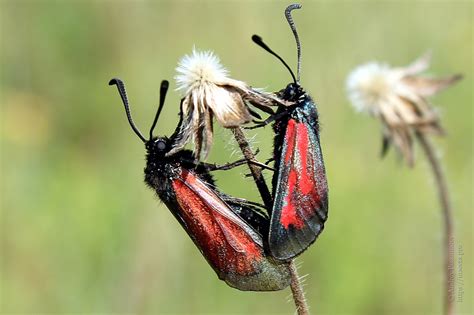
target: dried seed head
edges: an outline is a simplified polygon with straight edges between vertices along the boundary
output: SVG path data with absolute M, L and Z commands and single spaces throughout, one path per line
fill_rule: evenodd
M 213 116 L 225 128 L 237 127 L 251 121 L 251 112 L 248 108 L 247 103 L 255 105 L 260 109 L 280 103 L 277 97 L 252 88 L 245 83 L 228 77 L 228 72 L 221 64 L 218 57 L 211 51 L 198 52 L 194 48 L 192 54 L 184 56 L 180 61 L 176 69 L 179 74 L 175 77 L 177 84 L 177 90 L 181 92 L 183 96 L 181 104 L 183 126 L 179 144 L 175 144 L 177 150 L 185 144 L 191 137 L 194 141 L 196 156 L 205 158 L 212 144 L 213 134 L 212 122 Z
M 413 131 L 440 135 L 444 133 L 440 125 L 439 115 L 426 98 L 433 95 L 457 82 L 462 77 L 458 75 L 437 79 L 417 75 L 428 68 L 430 63 L 430 54 L 426 54 L 408 66 L 401 68 L 392 68 L 387 65 L 373 62 L 358 67 L 349 74 L 347 81 L 347 90 L 349 99 L 357 111 L 370 113 L 382 122 L 383 130 L 384 144 L 393 143 L 398 151 L 402 154 L 410 166 L 414 163 L 412 143 L 412 135 Z
M 354 107 L 359 111 L 377 115 L 380 111 L 379 105 L 395 86 L 397 80 L 390 72 L 390 68 L 385 64 L 380 64 L 372 62 L 362 66 L 357 67 L 349 76 L 347 82 L 347 86 L 349 97 Z
M 175 78 L 178 86 L 177 90 L 181 92 L 184 95 L 191 93 L 193 89 L 198 88 L 204 84 L 210 84 L 223 81 L 223 79 L 227 78 L 228 72 L 220 63 L 219 58 L 210 51 L 206 51 L 200 52 L 193 49 L 192 55 L 186 55 L 180 60 L 176 70 L 179 74 Z

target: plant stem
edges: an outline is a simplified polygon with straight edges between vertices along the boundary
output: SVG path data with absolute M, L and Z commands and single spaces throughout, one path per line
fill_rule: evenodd
M 249 144 L 241 128 L 237 127 L 231 129 L 238 144 L 246 160 L 250 170 L 261 196 L 263 202 L 270 215 L 273 205 L 273 199 L 271 195 L 262 173 L 262 169 L 260 166 L 250 163 L 249 161 L 255 160 L 255 156 L 251 149 Z M 291 282 L 290 285 L 294 302 L 297 310 L 297 315 L 309 315 L 309 309 L 295 264 L 294 259 L 290 261 L 288 266 L 291 278 Z
M 297 312 L 298 315 L 309 315 L 309 309 L 304 293 L 300 280 L 295 263 L 294 259 L 290 262 L 289 269 L 291 277 L 291 281 L 290 285 Z
M 251 163 L 248 161 L 254 160 L 255 156 L 251 149 L 249 144 L 241 128 L 237 127 L 231 129 L 238 144 L 245 158 L 248 162 L 247 163 L 256 184 L 260 194 L 263 202 L 267 210 L 271 211 L 273 204 L 272 196 L 267 186 L 263 176 L 261 167 L 257 165 Z
M 452 216 L 452 211 L 449 193 L 445 176 L 442 168 L 440 158 L 436 155 L 436 150 L 432 143 L 426 138 L 424 134 L 420 132 L 415 133 L 430 163 L 435 179 L 438 191 L 439 200 L 440 200 L 444 226 L 444 254 L 443 261 L 445 277 L 444 282 L 445 287 L 444 298 L 444 314 L 449 315 L 454 315 L 454 289 L 455 284 L 454 279 L 454 232 Z

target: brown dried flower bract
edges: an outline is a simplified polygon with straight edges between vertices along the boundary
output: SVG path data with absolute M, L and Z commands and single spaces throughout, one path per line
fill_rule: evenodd
M 435 108 L 431 105 L 427 98 L 452 85 L 460 79 L 462 75 L 454 75 L 442 78 L 434 78 L 420 75 L 423 71 L 427 70 L 430 64 L 431 55 L 428 53 L 406 67 L 392 68 L 386 64 L 372 62 L 358 67 L 349 74 L 347 81 L 348 96 L 355 109 L 362 112 L 367 112 L 380 120 L 383 126 L 383 155 L 391 142 L 411 167 L 414 163 L 413 142 L 413 132 L 441 135 L 445 133 L 441 127 L 439 115 Z
M 240 126 L 251 121 L 253 115 L 257 115 L 246 104 L 251 104 L 264 111 L 272 112 L 269 107 L 282 102 L 275 96 L 252 88 L 244 82 L 228 78 L 228 72 L 221 64 L 217 56 L 209 50 L 201 52 L 193 50 L 192 54 L 184 56 L 180 61 L 176 69 L 179 74 L 175 77 L 177 84 L 177 90 L 181 92 L 183 96 L 181 103 L 182 123 L 180 142 L 175 144 L 173 151 L 177 151 L 188 142 L 191 137 L 194 141 L 196 157 L 206 157 L 213 141 L 213 117 L 225 128 L 231 128 Z

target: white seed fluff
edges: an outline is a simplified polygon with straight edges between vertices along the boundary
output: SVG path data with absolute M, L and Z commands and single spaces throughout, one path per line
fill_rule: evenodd
M 222 66 L 218 57 L 211 51 L 196 51 L 194 48 L 191 55 L 186 55 L 180 60 L 176 69 L 178 75 L 175 76 L 178 91 L 179 91 L 184 95 L 190 94 L 192 90 L 211 84 L 218 84 L 223 81 L 227 80 L 228 71 Z
M 399 82 L 401 73 L 392 69 L 386 64 L 382 64 L 374 62 L 370 62 L 356 68 L 349 74 L 346 85 L 348 96 L 355 109 L 361 112 L 367 112 L 373 114 L 378 114 L 380 105 L 386 102 L 387 98 L 397 90 L 397 83 Z

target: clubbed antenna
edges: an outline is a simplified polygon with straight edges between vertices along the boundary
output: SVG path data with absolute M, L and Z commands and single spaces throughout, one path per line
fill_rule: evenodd
M 285 11 L 285 15 L 287 20 L 294 35 L 296 41 L 297 49 L 297 82 L 301 81 L 300 80 L 301 60 L 301 46 L 298 34 L 296 28 L 296 26 L 291 15 L 291 11 L 295 9 L 301 9 L 303 5 L 295 3 L 288 6 Z
M 130 110 L 126 90 L 123 81 L 118 78 L 112 78 L 114 79 L 110 80 L 109 85 L 116 85 L 124 106 L 129 123 L 131 127 L 138 137 L 144 142 L 146 142 L 146 140 L 139 130 L 138 129 L 133 121 Z
M 286 62 L 277 54 L 272 50 L 265 44 L 260 36 L 256 35 L 252 35 L 252 40 L 258 45 L 271 54 L 278 58 L 289 71 L 295 84 L 299 84 L 300 80 L 301 60 L 301 46 L 295 24 L 291 15 L 291 11 L 295 9 L 299 9 L 302 7 L 301 4 L 296 4 L 296 3 L 288 6 L 285 10 L 285 16 L 295 37 L 297 48 L 297 76 L 295 76 L 293 72 Z
M 153 131 L 156 125 L 161 112 L 164 105 L 164 103 L 167 91 L 169 87 L 169 83 L 167 80 L 163 80 L 161 83 L 160 90 L 160 96 L 159 105 L 154 120 L 150 129 L 150 141 L 153 137 Z
M 290 73 L 294 82 L 296 83 L 298 82 L 293 72 L 286 62 L 277 54 L 266 45 L 263 41 L 261 37 L 257 35 L 253 35 L 252 38 L 253 41 L 262 48 L 279 59 L 288 70 Z

